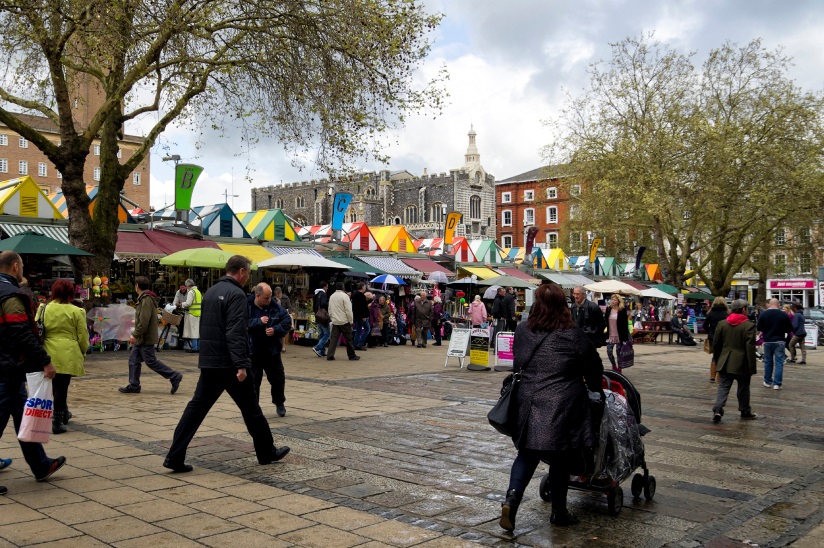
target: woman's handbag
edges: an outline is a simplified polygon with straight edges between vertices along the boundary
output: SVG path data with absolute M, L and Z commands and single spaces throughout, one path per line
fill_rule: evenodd
M 632 341 L 629 340 L 625 342 L 619 343 L 618 347 L 617 356 L 618 368 L 625 369 L 634 366 L 634 350 Z
M 382 335 L 382 331 L 380 325 L 376 325 L 371 328 L 370 336 L 377 337 L 381 337 Z
M 708 338 L 704 340 L 703 347 L 704 352 L 708 354 L 712 354 L 713 352 L 710 343 L 709 339 Z
M 523 371 L 529 363 L 537 350 L 543 343 L 549 334 L 547 332 L 533 349 L 528 359 L 517 373 L 511 373 L 504 378 L 501 390 L 501 395 L 498 401 L 489 412 L 487 416 L 490 425 L 500 433 L 510 437 L 514 436 L 517 420 L 517 413 L 512 414 L 511 409 L 512 396 L 521 380 L 521 376 Z

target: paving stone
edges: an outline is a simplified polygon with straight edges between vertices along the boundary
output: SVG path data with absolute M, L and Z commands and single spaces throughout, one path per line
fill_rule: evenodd
M 247 546 L 251 547 L 286 548 L 293 544 L 278 539 L 273 536 L 251 529 L 239 529 L 234 531 L 198 539 L 199 542 L 214 548 L 221 548 L 237 546 L 240 547 Z
M 280 496 L 284 496 L 289 494 L 289 492 L 272 486 L 256 483 L 251 483 L 247 482 L 242 484 L 218 489 L 220 492 L 247 500 L 256 501 L 264 500 Z
M 203 513 L 195 513 L 189 515 L 157 522 L 155 523 L 159 526 L 191 539 L 198 539 L 202 537 L 224 533 L 242 528 L 239 524 L 228 521 L 218 517 Z
M 279 538 L 303 547 L 312 548 L 347 548 L 358 545 L 361 545 L 368 540 L 361 536 L 329 527 L 325 525 L 317 525 L 312 527 L 302 529 L 282 535 Z
M 259 501 L 260 504 L 268 506 L 296 515 L 301 515 L 334 506 L 334 504 L 323 500 L 299 494 L 291 494 L 287 495 Z
M 50 490 L 33 491 L 22 493 L 13 493 L 9 495 L 9 498 L 31 508 L 38 508 L 43 509 L 58 506 L 75 504 L 87 501 L 84 497 L 66 490 L 58 489 L 48 489 Z
M 334 491 L 348 497 L 359 498 L 366 498 L 386 491 L 386 489 L 373 485 L 365 483 L 353 485 L 336 489 Z
M 47 512 L 48 516 L 65 524 L 70 525 L 115 517 L 122 515 L 120 511 L 111 508 L 94 501 L 86 501 L 84 502 L 78 502 L 66 505 L 49 508 Z
M 130 516 L 120 516 L 112 518 L 74 525 L 76 529 L 107 543 L 112 543 L 132 538 L 141 537 L 160 532 L 162 529 L 143 521 Z
M 237 523 L 274 536 L 315 525 L 314 522 L 274 509 L 263 511 L 235 517 L 230 519 Z
M 114 543 L 113 545 L 118 548 L 143 548 L 149 546 L 153 548 L 177 548 L 198 547 L 203 545 L 185 537 L 171 532 L 163 532 L 155 534 Z
M 184 486 L 161 490 L 153 491 L 153 494 L 165 499 L 184 504 L 217 498 L 223 496 L 220 492 L 195 485 L 184 485 Z
M 40 519 L 45 519 L 45 515 L 22 504 L 16 502 L 8 504 L 2 506 L 2 511 L 0 511 L 0 525 L 11 524 L 21 522 L 28 522 Z
M 335 507 L 306 514 L 304 517 L 313 521 L 333 527 L 342 530 L 349 531 L 382 522 L 382 518 L 368 513 L 344 507 Z
M 400 523 L 393 521 L 386 521 L 358 529 L 352 531 L 356 534 L 394 546 L 411 546 L 437 538 L 441 535 L 435 532 Z
M 83 494 L 88 498 L 111 507 L 117 507 L 123 505 L 131 504 L 157 498 L 153 495 L 130 487 L 121 486 L 114 488 L 94 491 Z
M 228 496 L 224 497 L 191 503 L 188 506 L 199 511 L 223 518 L 228 518 L 240 515 L 266 510 L 267 506 L 235 497 Z
M 147 522 L 152 523 L 195 513 L 197 511 L 182 504 L 170 501 L 154 499 L 155 500 L 124 505 L 118 507 L 119 511 Z

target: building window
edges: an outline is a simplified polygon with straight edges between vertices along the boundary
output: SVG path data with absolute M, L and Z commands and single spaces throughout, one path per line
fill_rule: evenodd
M 784 246 L 786 243 L 786 230 L 783 228 L 778 228 L 775 233 L 775 246 Z
M 535 210 L 530 208 L 524 210 L 524 226 L 530 226 L 535 224 Z
M 553 232 L 554 233 L 548 233 L 546 237 L 547 248 L 552 249 L 558 248 L 558 234 Z
M 24 137 L 20 137 L 19 140 L 19 147 L 22 148 L 28 148 L 28 140 Z
M 570 235 L 570 251 L 580 252 L 582 245 L 582 236 L 580 232 L 571 232 Z
M 570 188 L 570 195 L 573 196 L 580 196 L 581 194 L 581 185 L 577 184 L 576 185 L 572 185 Z
M 100 146 L 99 144 L 95 144 L 93 147 L 93 154 L 96 156 L 100 156 Z
M 296 199 L 296 208 L 304 208 L 305 206 L 305 200 L 303 196 L 298 196 Z
M 8 144 L 8 136 L 5 134 L 0 134 L 0 146 L 7 146 Z
M 8 160 L 6 159 L 0 159 L 0 173 L 8 173 Z
M 510 203 L 512 202 L 511 193 L 512 192 L 503 192 L 501 195 L 501 203 Z
M 506 236 L 502 236 L 501 240 L 501 244 L 503 248 L 511 248 L 513 244 L 512 237 L 513 236 L 507 235 Z
M 47 165 L 45 162 L 41 162 L 39 163 L 38 164 L 38 176 L 43 177 L 47 177 Z
M 402 222 L 401 218 L 396 216 L 394 219 L 394 224 L 396 225 L 400 225 Z
M 783 274 L 786 269 L 786 255 L 782 254 L 778 254 L 774 256 L 774 272 L 777 274 Z
M 94 167 L 93 172 L 93 180 L 96 181 L 100 181 L 101 173 L 100 167 Z
M 353 223 L 357 222 L 357 214 L 354 208 L 350 208 L 347 212 L 346 217 L 347 218 L 349 223 Z
M 133 174 L 133 185 L 136 186 L 140 186 L 141 182 L 140 173 L 136 172 L 134 173 Z
M 546 222 L 549 224 L 558 224 L 558 208 L 555 206 L 551 206 L 546 208 Z
M 445 208 L 442 203 L 434 203 L 431 208 L 431 222 L 443 223 L 444 219 L 444 212 Z
M 57 171 L 57 177 L 58 179 L 62 179 L 63 177 L 62 178 L 62 173 L 59 171 Z
M 24 160 L 20 160 L 22 161 L 19 161 L 19 168 L 18 170 L 20 175 L 27 175 L 28 173 L 28 162 Z
M 470 219 L 480 219 L 481 215 L 481 199 L 478 195 L 473 195 L 470 199 Z
M 510 210 L 504 210 L 502 213 L 502 226 L 512 226 L 512 211 Z
M 558 195 L 557 191 L 557 187 L 550 187 L 546 189 L 546 195 L 547 199 L 557 199 Z
M 524 201 L 534 201 L 534 190 L 525 190 L 524 193 Z
M 799 262 L 800 272 L 803 274 L 808 274 L 812 272 L 812 263 L 811 254 L 805 252 L 800 255 Z
M 580 207 L 578 204 L 574 204 L 570 206 L 569 211 L 569 216 L 571 220 L 578 220 L 580 217 Z
M 807 227 L 808 228 L 801 228 L 799 232 L 799 239 L 801 244 L 812 244 L 811 233 L 811 229 Z
M 417 210 L 417 206 L 406 206 L 404 213 L 404 220 L 405 224 L 414 224 L 418 222 Z

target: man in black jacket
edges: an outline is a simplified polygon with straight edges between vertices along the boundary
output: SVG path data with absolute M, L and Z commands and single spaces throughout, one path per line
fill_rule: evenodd
M 291 450 L 286 446 L 275 448 L 270 427 L 259 406 L 253 382 L 245 382 L 251 365 L 249 353 L 247 297 L 242 287 L 249 281 L 251 262 L 245 256 L 235 255 L 230 258 L 226 266 L 226 274 L 211 288 L 203 296 L 200 330 L 200 346 L 199 361 L 200 375 L 193 398 L 187 405 L 174 434 L 172 443 L 163 465 L 175 472 L 190 472 L 194 467 L 185 463 L 186 450 L 197 430 L 214 404 L 223 392 L 227 391 L 241 411 L 245 424 L 252 438 L 259 464 L 269 464 L 282 459 Z
M 278 416 L 285 417 L 285 374 L 281 357 L 282 339 L 291 330 L 292 320 L 288 311 L 272 299 L 272 290 L 268 284 L 262 282 L 255 287 L 254 296 L 249 296 L 249 334 L 250 338 L 252 370 L 258 401 L 264 372 L 271 385 L 272 403 L 276 405 Z
M 504 299 L 504 317 L 507 325 L 506 327 L 508 331 L 514 332 L 517 325 L 516 308 L 516 304 L 517 296 L 513 287 L 507 287 Z
M 319 289 L 316 289 L 313 301 L 313 311 L 316 316 L 316 321 L 319 333 L 318 342 L 313 348 L 314 353 L 319 357 L 326 357 L 326 346 L 329 341 L 331 333 L 330 323 L 328 320 L 328 304 L 329 300 L 328 291 L 328 283 L 321 280 Z M 327 320 L 325 323 L 317 319 L 317 315 L 320 310 L 325 311 Z
M 490 341 L 490 347 L 494 347 L 494 342 L 496 334 L 500 332 L 506 331 L 506 324 L 507 320 L 506 313 L 506 307 L 505 303 L 506 291 L 504 287 L 499 287 L 493 302 L 492 311 L 492 315 L 495 322 L 494 328 L 494 332 L 491 336 Z
M 0 436 L 6 428 L 9 418 L 13 419 L 15 433 L 19 431 L 27 401 L 26 373 L 43 371 L 45 378 L 54 378 L 56 371 L 49 356 L 39 341 L 30 298 L 22 292 L 19 283 L 23 276 L 23 263 L 21 257 L 13 251 L 3 251 L 0 255 Z M 37 481 L 45 481 L 65 463 L 65 456 L 54 459 L 47 457 L 42 444 L 19 441 L 21 450 Z M 7 493 L 6 487 L 0 485 L 0 495 Z M 53 412 L 47 401 L 45 412 Z
M 370 327 L 369 320 L 370 314 L 367 301 L 365 296 L 366 286 L 362 281 L 357 286 L 357 290 L 353 292 L 351 297 L 353 313 L 355 322 L 355 327 L 354 344 L 355 350 L 366 350 L 366 343 L 370 333 Z
M 586 299 L 586 294 L 583 287 L 574 287 L 573 292 L 574 303 L 571 308 L 571 312 L 573 319 L 578 327 L 582 329 L 596 348 L 603 346 L 605 339 L 605 331 L 606 325 L 604 319 L 604 315 L 600 308 L 596 303 Z

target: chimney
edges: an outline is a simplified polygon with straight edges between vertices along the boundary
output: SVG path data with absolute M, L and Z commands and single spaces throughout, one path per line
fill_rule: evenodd
M 424 168 L 423 171 L 423 176 L 426 177 L 427 175 L 427 168 Z

